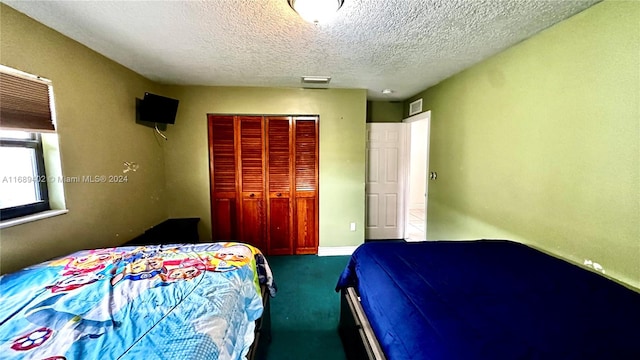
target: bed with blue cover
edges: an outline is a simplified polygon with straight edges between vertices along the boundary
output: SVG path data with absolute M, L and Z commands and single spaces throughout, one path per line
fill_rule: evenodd
M 254 339 L 256 321 L 263 315 L 263 290 L 275 295 L 275 288 L 271 272 L 265 259 L 257 248 L 241 243 L 221 243 L 136 246 L 78 251 L 68 256 L 29 267 L 17 272 L 0 276 L 0 359 L 45 359 L 50 360 L 93 359 L 245 359 Z
M 337 291 L 355 290 L 366 319 L 362 321 L 347 321 L 344 306 L 341 315 L 341 333 L 343 341 L 353 341 L 354 337 L 343 336 L 349 326 L 360 329 L 369 326 L 375 335 L 376 346 L 385 354 L 379 357 L 393 360 L 416 359 L 491 359 L 640 359 L 640 294 L 598 274 L 519 243 L 499 240 L 480 240 L 476 241 L 434 241 L 411 243 L 375 242 L 362 244 L 354 253 L 338 282 Z

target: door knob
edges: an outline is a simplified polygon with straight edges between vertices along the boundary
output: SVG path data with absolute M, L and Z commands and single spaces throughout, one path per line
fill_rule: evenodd
M 430 172 L 430 174 L 429 178 L 432 180 L 436 180 L 437 178 L 437 172 L 433 171 L 434 172 Z
M 252 192 L 249 196 L 253 198 L 254 196 L 255 198 L 255 194 L 253 193 Z
M 281 197 L 282 195 L 282 193 L 277 193 L 276 196 Z

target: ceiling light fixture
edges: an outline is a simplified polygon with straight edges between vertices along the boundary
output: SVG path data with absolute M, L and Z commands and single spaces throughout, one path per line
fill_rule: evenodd
M 344 0 L 287 0 L 289 4 L 305 21 L 317 24 L 328 20 L 340 9 L 344 2 Z
M 394 91 L 391 89 L 384 89 L 380 92 L 382 92 L 382 94 L 392 94 Z

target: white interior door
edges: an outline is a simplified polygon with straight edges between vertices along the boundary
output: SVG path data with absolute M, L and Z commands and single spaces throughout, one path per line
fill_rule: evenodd
M 404 168 L 406 162 L 404 160 L 406 149 L 407 124 L 401 123 L 369 123 L 367 128 L 366 167 L 367 171 L 366 178 L 366 216 L 365 239 L 404 239 L 405 215 L 403 209 L 405 209 L 405 193 L 403 189 L 404 179 L 406 172 Z

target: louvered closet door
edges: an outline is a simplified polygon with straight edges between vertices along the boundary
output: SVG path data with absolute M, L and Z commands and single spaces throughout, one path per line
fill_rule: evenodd
M 208 115 L 208 123 L 211 194 L 212 236 L 214 241 L 227 240 L 239 240 L 238 228 L 236 155 L 234 120 L 234 116 L 220 116 Z
M 295 240 L 295 254 L 316 254 L 318 247 L 318 126 L 318 117 L 296 117 L 294 125 L 294 149 L 295 207 Z
M 293 244 L 292 240 L 293 226 L 291 206 L 292 178 L 292 163 L 291 150 L 292 146 L 291 121 L 291 117 L 266 117 L 267 133 L 267 165 L 268 203 L 267 231 L 268 241 L 268 253 L 274 255 L 293 254 Z
M 265 228 L 265 217 L 266 213 L 265 204 L 265 180 L 264 176 L 265 168 L 265 161 L 263 156 L 264 140 L 263 117 L 237 117 L 237 129 L 239 148 L 239 169 L 241 201 L 241 240 L 262 249 L 266 249 Z

